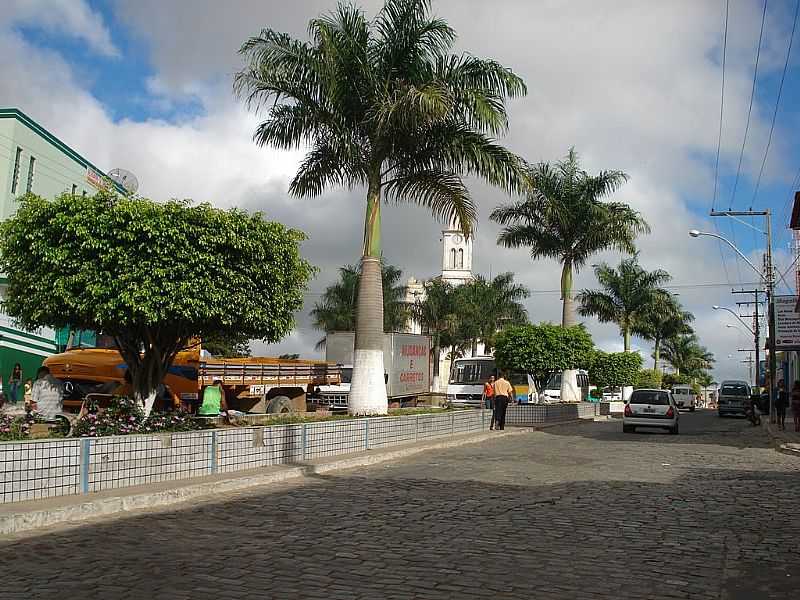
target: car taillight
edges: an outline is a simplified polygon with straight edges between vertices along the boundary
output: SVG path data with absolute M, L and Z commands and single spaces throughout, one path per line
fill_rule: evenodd
M 674 410 L 672 406 L 670 406 L 667 411 L 666 414 L 666 415 L 668 418 L 672 418 L 674 415 Z
M 626 416 L 630 416 L 632 415 L 632 411 L 629 404 L 626 404 L 624 410 L 624 415 Z

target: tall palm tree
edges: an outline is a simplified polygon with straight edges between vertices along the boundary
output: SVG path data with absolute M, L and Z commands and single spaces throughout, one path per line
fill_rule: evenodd
M 428 208 L 438 219 L 457 220 L 466 235 L 471 234 L 477 210 L 461 177 L 472 174 L 513 193 L 520 191 L 525 183 L 526 163 L 492 139 L 508 130 L 505 99 L 526 94 L 526 87 L 519 77 L 495 61 L 450 53 L 457 34 L 444 20 L 430 16 L 430 0 L 387 0 L 375 19 L 370 22 L 359 8 L 346 4 L 310 22 L 308 43 L 266 28 L 240 48 L 248 64 L 235 78 L 235 89 L 252 107 L 267 109 L 267 118 L 256 128 L 255 142 L 284 149 L 311 147 L 288 189 L 295 196 L 317 196 L 331 185 L 366 187 L 366 209 L 362 256 L 361 283 L 357 309 L 355 363 L 349 406 L 351 414 L 385 414 L 388 408 L 384 383 L 381 291 L 379 261 L 381 253 L 381 200 L 414 203 Z
M 477 352 L 477 342 L 483 343 L 486 354 L 491 352 L 497 332 L 505 326 L 527 323 L 527 312 L 520 300 L 530 297 L 530 291 L 523 285 L 514 283 L 514 274 L 507 271 L 489 280 L 480 275 L 476 275 L 473 280 L 457 288 L 456 293 L 457 302 L 462 320 L 472 325 L 471 338 L 473 355 Z
M 658 369 L 661 345 L 664 340 L 683 334 L 693 333 L 690 323 L 694 321 L 694 315 L 690 312 L 683 310 L 679 302 L 672 295 L 668 294 L 663 297 L 662 302 L 655 304 L 649 314 L 643 316 L 633 325 L 632 332 L 640 337 L 653 343 L 654 370 Z
M 578 272 L 594 254 L 605 250 L 614 249 L 627 253 L 635 253 L 634 241 L 638 235 L 649 232 L 649 226 L 640 214 L 622 202 L 604 201 L 628 179 L 622 171 L 602 171 L 596 175 L 590 175 L 580 168 L 578 156 L 573 147 L 565 158 L 554 165 L 540 163 L 531 169 L 532 188 L 527 197 L 521 201 L 498 207 L 491 213 L 491 219 L 504 226 L 498 237 L 498 244 L 511 248 L 529 247 L 532 259 L 551 258 L 558 260 L 561 266 L 562 325 L 566 327 L 575 324 L 572 295 L 573 273 Z
M 694 334 L 682 334 L 664 340 L 662 351 L 663 356 L 675 369 L 677 374 L 683 374 L 692 377 L 699 377 L 715 363 L 714 355 L 699 343 L 699 338 Z
M 357 266 L 347 265 L 339 269 L 340 277 L 338 281 L 327 287 L 320 301 L 316 303 L 311 312 L 314 327 L 326 333 L 333 331 L 354 331 L 356 320 L 356 301 L 359 289 L 359 270 Z M 406 286 L 399 283 L 402 277 L 402 270 L 392 265 L 381 264 L 381 268 L 384 328 L 385 331 L 399 331 L 404 329 L 410 316 L 410 309 L 405 300 Z M 325 343 L 325 336 L 318 341 L 316 348 L 321 349 Z
M 616 270 L 603 262 L 595 267 L 595 274 L 602 290 L 582 290 L 576 297 L 580 305 L 578 311 L 583 316 L 595 316 L 602 322 L 613 322 L 619 325 L 624 341 L 624 352 L 630 352 L 630 339 L 636 324 L 659 307 L 668 293 L 660 287 L 672 278 L 666 271 L 659 269 L 648 272 L 639 265 L 637 255 L 621 262 Z

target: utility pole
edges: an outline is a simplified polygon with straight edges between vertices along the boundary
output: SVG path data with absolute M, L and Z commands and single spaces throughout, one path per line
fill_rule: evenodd
M 766 250 L 765 271 L 762 275 L 767 289 L 768 311 L 768 359 L 769 381 L 770 413 L 770 420 L 774 422 L 777 377 L 775 315 L 775 281 L 773 269 L 772 242 L 771 211 L 769 208 L 763 211 L 711 211 L 709 216 L 722 216 L 731 217 L 766 235 Z M 762 231 L 743 221 L 737 217 L 754 217 L 763 216 L 766 222 L 766 231 Z
M 764 294 L 764 290 L 754 289 L 748 290 L 743 289 L 739 290 L 732 290 L 732 294 L 754 294 L 754 302 L 737 302 L 737 305 L 748 305 L 752 304 L 754 307 L 754 314 L 752 315 L 754 319 L 754 327 L 753 329 L 754 337 L 755 361 L 756 369 L 755 383 L 756 387 L 760 387 L 760 379 L 759 375 L 760 363 L 760 330 L 759 307 L 760 303 L 759 294 Z
M 740 362 L 749 364 L 749 380 L 754 383 L 754 386 L 757 386 L 757 382 L 758 381 L 754 381 L 753 372 L 753 367 L 754 359 L 752 355 L 754 349 L 741 349 L 741 348 L 737 350 L 740 352 L 746 352 L 751 353 L 749 357 Z M 756 380 L 758 376 L 756 371 Z

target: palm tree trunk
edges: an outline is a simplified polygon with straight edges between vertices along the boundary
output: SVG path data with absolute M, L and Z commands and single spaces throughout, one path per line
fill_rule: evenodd
M 656 337 L 654 341 L 654 371 L 658 371 L 658 364 L 660 357 L 660 338 Z
M 477 346 L 478 342 L 477 338 L 473 338 L 471 342 L 471 353 L 472 357 L 477 356 Z
M 624 352 L 630 352 L 630 348 L 631 332 L 629 327 L 625 327 L 623 331 L 624 341 Z
M 575 315 L 573 306 L 572 289 L 573 280 L 572 265 L 570 262 L 565 262 L 562 269 L 561 284 L 562 310 L 562 327 L 569 327 L 575 325 Z
M 355 415 L 388 414 L 388 405 L 384 375 L 383 352 L 383 291 L 380 258 L 381 254 L 380 189 L 380 174 L 371 176 L 368 191 L 363 251 L 356 318 L 356 330 L 354 354 L 353 375 L 348 405 L 349 413 Z
M 440 368 L 441 348 L 438 342 L 436 342 L 433 347 L 433 372 L 432 391 L 437 394 L 440 390 Z

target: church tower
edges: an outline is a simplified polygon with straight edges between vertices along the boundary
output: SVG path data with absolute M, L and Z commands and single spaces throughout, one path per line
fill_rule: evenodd
M 462 233 L 458 221 L 454 219 L 447 228 L 442 231 L 443 252 L 442 267 L 442 279 L 456 286 L 472 281 L 472 252 L 473 240 L 471 236 L 468 240 Z

